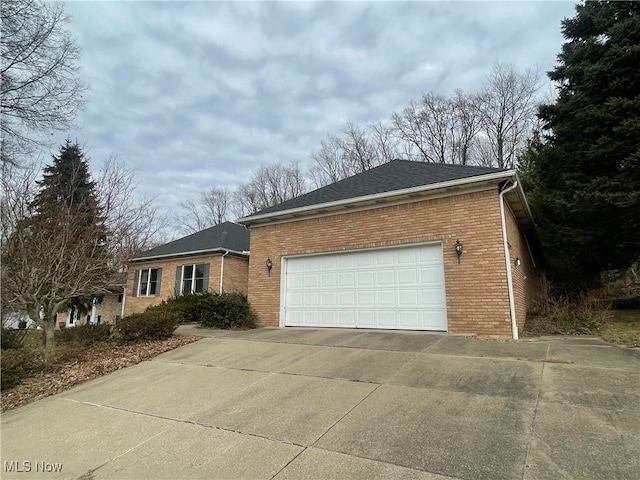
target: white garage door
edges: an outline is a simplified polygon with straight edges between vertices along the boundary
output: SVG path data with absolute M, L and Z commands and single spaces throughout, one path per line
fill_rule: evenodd
M 427 245 L 286 258 L 284 267 L 285 271 L 283 303 L 284 326 L 306 326 L 424 330 L 447 331 L 442 250 L 441 244 Z

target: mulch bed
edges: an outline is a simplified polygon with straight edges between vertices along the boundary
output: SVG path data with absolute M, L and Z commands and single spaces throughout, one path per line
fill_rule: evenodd
M 114 371 L 136 364 L 165 352 L 196 341 L 203 337 L 194 336 L 175 336 L 168 339 L 143 342 L 135 344 L 113 347 L 101 345 L 86 347 L 71 345 L 61 345 L 54 347 L 53 363 L 48 369 L 36 373 L 26 378 L 19 384 L 1 393 L 1 404 L 0 411 L 7 411 L 32 402 L 67 390 L 83 382 L 100 377 Z

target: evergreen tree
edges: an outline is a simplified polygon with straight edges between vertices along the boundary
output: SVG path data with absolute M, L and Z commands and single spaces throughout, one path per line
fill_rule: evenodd
M 640 2 L 590 1 L 576 6 L 576 17 L 562 21 L 562 32 L 566 41 L 558 58 L 558 65 L 548 76 L 558 84 L 558 98 L 554 104 L 541 106 L 539 114 L 547 133 L 543 141 L 533 143 L 525 156 L 528 163 L 526 185 L 531 193 L 531 206 L 537 222 L 552 276 L 561 281 L 583 286 L 597 282 L 598 274 L 605 268 L 626 268 L 640 257 L 640 17 Z
M 43 179 L 37 182 L 40 189 L 32 205 L 36 213 L 42 215 L 55 215 L 62 208 L 86 211 L 87 214 L 99 217 L 99 210 L 96 198 L 95 185 L 91 178 L 89 167 L 81 146 L 68 140 L 60 149 L 59 155 L 53 157 L 53 164 L 44 167 Z

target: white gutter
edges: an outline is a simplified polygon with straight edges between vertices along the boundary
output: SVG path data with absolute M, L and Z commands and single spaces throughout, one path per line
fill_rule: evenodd
M 494 173 L 478 175 L 449 181 L 397 190 L 370 195 L 368 195 L 306 206 L 257 215 L 247 216 L 236 221 L 241 224 L 246 224 L 261 220 L 311 211 L 352 204 L 360 202 L 375 201 L 406 195 L 450 188 L 481 182 L 513 177 L 514 173 L 513 170 L 507 170 Z
M 145 261 L 172 257 L 195 256 L 195 255 L 221 252 L 225 251 L 228 253 L 233 253 L 238 255 L 247 256 L 249 251 L 242 251 L 242 252 L 229 249 L 216 248 L 214 249 L 209 249 L 176 253 L 156 255 L 145 257 L 137 257 L 129 260 L 129 262 L 141 261 Z
M 221 257 L 220 279 L 219 286 L 219 292 L 217 293 L 221 294 L 223 293 L 223 289 L 224 269 L 224 259 L 229 253 L 229 251 L 226 251 Z
M 121 319 L 124 318 L 125 311 L 126 295 L 126 286 L 123 290 L 122 304 L 121 313 Z
M 504 194 L 505 194 L 515 189 L 518 185 L 518 181 L 514 180 L 512 185 L 502 190 L 499 194 L 500 211 L 501 215 L 503 242 L 505 254 L 506 268 L 508 291 L 511 321 L 512 337 L 515 341 L 519 339 L 516 318 L 515 301 L 514 296 L 510 253 L 509 251 L 504 204 Z

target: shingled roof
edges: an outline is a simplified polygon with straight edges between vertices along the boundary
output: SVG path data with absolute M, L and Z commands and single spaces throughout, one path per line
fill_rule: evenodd
M 256 216 L 344 200 L 434 184 L 505 171 L 500 169 L 473 166 L 429 163 L 396 159 L 364 172 L 347 178 L 255 213 L 248 218 Z
M 185 255 L 189 254 L 230 250 L 235 252 L 248 254 L 249 246 L 249 231 L 245 226 L 230 222 L 225 222 L 157 247 L 142 253 L 132 260 L 132 261 L 171 256 Z

